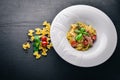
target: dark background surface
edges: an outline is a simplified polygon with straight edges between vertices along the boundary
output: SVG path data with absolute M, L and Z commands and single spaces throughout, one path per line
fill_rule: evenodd
M 120 40 L 120 4 L 119 0 L 0 0 L 0 80 L 120 80 L 120 52 L 119 54 Z M 111 58 L 107 61 L 99 66 L 88 68 L 77 67 L 70 64 L 61 59 L 57 54 L 53 48 L 48 52 L 48 56 L 46 57 L 42 57 L 41 59 L 37 60 L 36 61 L 32 54 L 32 49 L 30 49 L 28 53 L 24 53 L 23 48 L 22 50 L 22 45 L 27 39 L 27 30 L 36 28 L 34 27 L 36 26 L 43 27 L 39 25 L 45 20 L 50 21 L 51 23 L 54 18 L 61 10 L 65 8 L 77 4 L 85 4 L 93 6 L 100 9 L 108 15 L 112 20 L 115 25 L 118 35 L 118 43 L 115 51 Z M 112 35 L 111 38 L 112 40 Z

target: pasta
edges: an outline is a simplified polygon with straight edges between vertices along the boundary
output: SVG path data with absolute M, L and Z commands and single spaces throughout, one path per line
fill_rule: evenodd
M 71 24 L 71 27 L 69 31 L 68 31 L 66 36 L 68 40 L 72 47 L 76 49 L 76 50 L 83 51 L 88 50 L 91 46 L 92 48 L 93 44 L 96 40 L 96 35 L 97 35 L 96 31 L 91 25 L 87 25 L 87 24 L 80 22 L 78 22 L 74 24 Z
M 25 42 L 22 46 L 24 50 L 26 50 L 30 48 L 30 43 L 33 43 L 33 55 L 34 55 L 36 59 L 38 59 L 42 56 L 47 56 L 47 52 L 50 48 L 51 50 L 52 44 L 50 40 L 50 23 L 49 23 L 46 21 L 44 21 L 43 24 L 44 28 L 43 29 L 37 28 L 34 29 L 36 30 L 31 30 L 33 29 L 28 30 L 28 34 L 29 38 L 27 42 Z M 41 51 L 41 55 L 40 53 Z

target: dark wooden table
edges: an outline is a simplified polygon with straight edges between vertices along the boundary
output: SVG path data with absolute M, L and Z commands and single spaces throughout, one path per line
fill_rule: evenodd
M 0 0 L 0 80 L 120 80 L 120 1 L 118 0 Z M 104 63 L 98 66 L 89 68 L 76 67 L 66 62 L 58 56 L 54 49 L 53 48 L 48 52 L 48 56 L 46 57 L 42 57 L 41 59 L 37 60 L 36 61 L 32 54 L 32 49 L 30 49 L 28 53 L 24 53 L 24 52 L 22 48 L 22 44 L 27 40 L 27 36 L 26 34 L 28 29 L 33 29 L 37 26 L 41 27 L 42 29 L 41 23 L 45 20 L 52 22 L 52 21 L 57 14 L 58 13 L 63 9 L 69 6 L 76 5 L 78 4 L 84 4 L 93 6 L 100 9 L 108 15 L 111 19 L 115 25 L 117 31 L 118 37 L 118 43 L 115 51 L 111 58 Z M 112 35 L 111 38 L 112 40 Z

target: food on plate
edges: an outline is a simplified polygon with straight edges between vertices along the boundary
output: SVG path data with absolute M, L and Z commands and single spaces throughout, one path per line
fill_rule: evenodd
M 71 28 L 70 29 L 67 33 L 67 38 L 72 47 L 76 49 L 76 50 L 83 51 L 87 50 L 91 47 L 92 47 L 97 38 L 97 34 L 95 29 L 90 25 L 88 25 L 82 22 L 77 22 L 73 24 L 71 24 Z
M 42 29 L 38 28 L 35 28 L 35 30 L 31 30 L 33 29 L 28 30 L 28 36 L 29 38 L 27 42 L 25 42 L 22 46 L 24 50 L 28 50 L 30 47 L 30 42 L 33 46 L 33 55 L 34 55 L 36 59 L 38 59 L 42 56 L 47 56 L 47 52 L 50 48 L 51 50 L 52 44 L 50 38 L 50 23 L 49 23 L 46 21 L 44 21 L 43 24 L 43 26 L 46 26 Z

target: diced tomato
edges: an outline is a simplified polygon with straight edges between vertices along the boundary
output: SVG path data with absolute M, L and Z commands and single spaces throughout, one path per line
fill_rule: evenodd
M 84 46 L 87 46 L 88 45 L 88 41 L 86 40 L 83 41 Z
M 42 45 L 43 47 L 47 47 L 47 43 L 48 45 L 47 41 L 42 41 Z
M 94 42 L 96 39 L 96 35 L 94 35 L 91 37 Z
M 71 45 L 72 47 L 76 47 L 78 43 L 75 41 L 71 41 Z
M 47 41 L 47 37 L 46 36 L 42 36 L 41 39 L 43 41 Z

